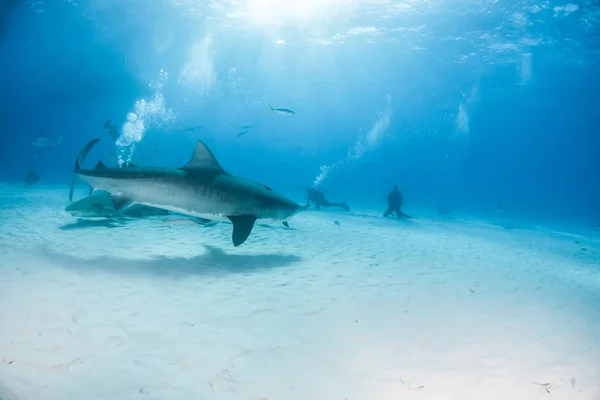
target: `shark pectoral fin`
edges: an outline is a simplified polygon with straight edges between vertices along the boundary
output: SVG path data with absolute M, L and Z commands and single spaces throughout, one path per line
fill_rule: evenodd
M 253 215 L 239 215 L 235 216 L 228 216 L 233 225 L 233 229 L 232 238 L 234 246 L 236 247 L 244 243 L 250 234 L 254 226 L 257 217 Z
M 287 221 L 283 221 L 282 223 L 285 227 L 289 228 L 290 227 Z

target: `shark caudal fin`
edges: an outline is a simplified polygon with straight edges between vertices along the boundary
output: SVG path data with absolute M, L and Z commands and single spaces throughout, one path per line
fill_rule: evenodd
M 89 152 L 93 147 L 93 146 L 101 139 L 97 138 L 92 140 L 88 143 L 84 147 L 80 152 L 76 160 L 73 172 L 75 173 L 81 169 L 81 165 L 85 160 Z M 69 200 L 72 201 L 74 187 L 76 176 L 74 174 L 71 184 L 69 194 Z

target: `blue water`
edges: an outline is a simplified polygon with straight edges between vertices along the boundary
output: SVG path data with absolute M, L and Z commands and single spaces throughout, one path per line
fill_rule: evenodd
M 0 400 L 77 399 L 268 399 L 273 400 L 522 399 L 597 400 L 600 396 L 600 124 L 597 111 L 600 92 L 600 6 L 597 0 L 447 1 L 405 0 L 0 0 Z M 265 185 L 302 205 L 307 186 L 322 188 L 331 202 L 345 201 L 351 209 L 308 209 L 289 219 L 289 227 L 258 220 L 246 243 L 234 248 L 230 222 L 212 224 L 159 212 L 145 217 L 78 218 L 64 209 L 71 204 L 67 195 L 77 154 L 93 138 L 101 138 L 83 165 L 90 169 L 101 159 L 109 168 L 127 164 L 180 168 L 189 161 L 198 140 L 205 142 L 225 171 Z M 404 193 L 404 212 L 417 218 L 398 221 L 383 218 L 387 195 L 395 184 Z M 89 187 L 78 182 L 74 199 L 87 197 Z M 27 172 L 39 175 L 39 182 L 25 183 Z M 270 107 L 294 110 L 293 116 L 271 111 Z
M 273 0 L 237 2 L 155 1 L 141 8 L 137 1 L 9 1 L 3 2 L 0 44 L 0 97 L 1 107 L 0 180 L 21 183 L 28 166 L 41 174 L 41 183 L 69 183 L 76 153 L 91 137 L 103 138 L 92 158 L 116 165 L 118 155 L 132 151 L 126 146 L 116 146 L 102 126 L 107 119 L 116 124 L 120 134 L 133 135 L 120 143 L 131 143 L 135 134 L 158 147 L 138 146 L 131 159 L 138 164 L 178 166 L 185 164 L 197 139 L 205 140 L 226 170 L 266 183 L 284 194 L 302 199 L 300 188 L 314 184 L 323 167 L 332 167 L 319 184 L 334 196 L 357 206 L 385 207 L 385 196 L 393 184 L 401 186 L 406 204 L 487 212 L 501 204 L 503 211 L 519 217 L 595 226 L 600 218 L 600 140 L 596 101 L 600 92 L 598 73 L 600 12 L 596 2 L 516 2 L 471 1 L 466 2 L 316 1 L 281 3 Z M 30 142 L 40 136 L 54 141 L 62 135 L 60 146 L 35 148 Z M 295 110 L 295 117 L 270 113 L 268 105 Z M 243 125 L 253 125 L 246 135 L 236 137 Z M 146 101 L 146 111 L 135 108 L 139 101 Z M 126 127 L 128 112 L 136 122 Z M 183 131 L 201 125 L 201 130 Z

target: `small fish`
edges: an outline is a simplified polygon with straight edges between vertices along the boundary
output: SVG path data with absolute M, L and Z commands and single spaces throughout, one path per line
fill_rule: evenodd
M 289 109 L 281 108 L 273 108 L 269 103 L 270 110 L 273 112 L 275 112 L 287 115 L 296 115 L 296 112 L 293 111 Z
M 243 130 L 237 134 L 236 137 L 240 137 L 248 133 L 252 127 L 252 125 L 247 125 L 245 126 L 241 126 L 243 127 L 239 128 Z
M 104 125 L 104 129 L 108 130 L 109 135 L 116 141 L 119 137 L 119 134 L 116 125 L 114 124 L 109 120 L 107 120 Z
M 549 383 L 538 383 L 534 381 L 531 382 L 534 384 L 543 387 L 547 393 L 550 393 L 549 389 L 553 386 L 553 383 L 547 382 Z
M 52 142 L 48 139 L 44 137 L 39 137 L 35 139 L 35 140 L 31 142 L 34 146 L 41 147 L 48 147 L 57 146 L 61 143 L 62 137 L 63 136 L 59 136 L 57 142 L 55 143 Z
M 192 127 L 184 129 L 183 131 L 185 132 L 194 131 L 202 129 L 202 126 L 195 126 L 197 127 Z

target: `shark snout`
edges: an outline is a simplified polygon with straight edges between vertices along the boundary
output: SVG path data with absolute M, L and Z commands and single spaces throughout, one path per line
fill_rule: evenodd
M 289 202 L 287 205 L 287 211 L 288 213 L 286 217 L 284 218 L 289 218 L 297 214 L 302 211 L 303 211 L 303 207 L 298 204 L 294 202 Z

